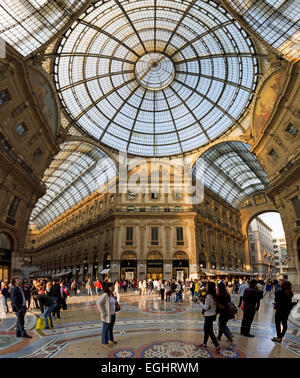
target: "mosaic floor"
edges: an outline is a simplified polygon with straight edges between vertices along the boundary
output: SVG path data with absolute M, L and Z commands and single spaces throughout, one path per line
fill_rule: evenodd
M 257 337 L 249 339 L 240 335 L 240 326 L 242 313 L 240 309 L 237 319 L 229 322 L 229 326 L 234 336 L 234 341 L 236 345 L 233 350 L 228 349 L 229 344 L 224 336 L 220 344 L 222 348 L 220 354 L 216 353 L 213 345 L 209 341 L 207 350 L 202 349 L 198 346 L 203 340 L 203 326 L 204 320 L 198 305 L 190 301 L 187 296 L 182 303 L 172 303 L 162 302 L 158 296 L 152 295 L 144 298 L 133 293 L 121 294 L 121 311 L 117 315 L 114 333 L 117 343 L 112 348 L 106 349 L 101 345 L 101 335 L 102 325 L 99 319 L 99 312 L 96 305 L 97 296 L 85 296 L 69 298 L 67 310 L 61 313 L 61 319 L 54 320 L 54 329 L 40 331 L 34 330 L 38 312 L 34 310 L 26 314 L 25 322 L 27 331 L 34 338 L 24 339 L 15 337 L 15 317 L 11 312 L 0 323 L 0 358 L 97 358 L 101 357 L 118 358 L 224 358 L 300 358 L 300 328 L 297 324 L 289 322 L 287 334 L 282 344 L 276 344 L 270 340 L 275 335 L 274 314 L 272 301 L 264 299 L 253 323 L 251 332 Z M 237 303 L 237 298 L 233 298 Z

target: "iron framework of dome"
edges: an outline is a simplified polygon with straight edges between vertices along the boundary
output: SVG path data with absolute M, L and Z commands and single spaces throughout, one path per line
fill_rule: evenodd
M 47 43 L 60 32 L 75 15 L 78 11 L 79 13 L 86 1 L 84 0 L 65 0 L 61 1 L 45 0 L 0 0 L 0 36 L 21 53 L 22 55 L 27 56 L 33 53 Z
M 254 154 L 250 153 L 250 145 L 242 142 L 224 142 L 214 146 L 204 153 L 200 158 L 205 160 L 204 171 L 204 185 L 234 207 L 238 208 L 243 202 L 250 195 L 256 192 L 260 192 L 265 190 L 269 183 L 266 173 L 257 160 Z M 193 174 L 197 177 L 197 174 L 194 168 Z
M 45 172 L 43 180 L 46 186 L 46 194 L 38 200 L 31 215 L 30 223 L 42 228 L 77 204 L 91 194 L 116 177 L 117 171 L 114 163 L 103 151 L 96 147 L 82 142 L 65 142 L 60 147 L 60 151 L 54 158 L 49 167 Z
M 109 0 L 95 2 L 65 34 L 57 49 L 54 64 L 54 75 L 59 97 L 65 110 L 75 125 L 100 143 L 116 150 L 125 150 L 132 155 L 155 156 L 169 156 L 191 151 L 212 141 L 235 125 L 251 101 L 257 80 L 258 67 L 254 48 L 249 37 L 241 27 L 223 8 L 212 1 L 144 0 L 129 1 Z

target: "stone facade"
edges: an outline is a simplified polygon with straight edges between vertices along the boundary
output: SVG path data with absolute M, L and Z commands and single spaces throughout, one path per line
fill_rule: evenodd
M 3 254 L 3 261 L 0 261 L 0 266 L 7 271 L 9 277 L 21 272 L 21 266 L 23 262 L 25 237 L 31 212 L 38 198 L 46 192 L 42 180 L 44 172 L 48 165 L 51 158 L 58 150 L 55 137 L 47 125 L 43 115 L 37 105 L 37 100 L 34 94 L 33 89 L 28 80 L 28 70 L 31 64 L 26 64 L 19 56 L 8 47 L 6 59 L 0 59 L 0 92 L 1 96 L 0 107 L 0 228 L 0 240 L 10 239 L 9 247 L 0 244 L 0 249 Z

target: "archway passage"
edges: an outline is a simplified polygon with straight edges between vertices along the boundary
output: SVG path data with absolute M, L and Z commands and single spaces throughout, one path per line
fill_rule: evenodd
M 120 265 L 120 275 L 121 279 L 125 279 L 132 280 L 136 278 L 137 278 L 137 261 L 136 254 L 133 252 L 126 252 L 121 256 Z
M 173 259 L 173 278 L 179 280 L 184 281 L 188 278 L 189 274 L 189 258 L 187 254 L 185 252 L 179 251 L 174 254 Z
M 287 246 L 284 232 L 280 216 L 280 214 L 276 212 L 264 212 L 249 220 L 247 231 L 248 243 L 250 258 L 250 263 L 253 271 L 255 272 L 264 279 L 276 279 L 281 278 L 287 275 Z
M 11 254 L 13 250 L 13 244 L 11 239 L 9 235 L 5 233 L 1 232 L 0 235 L 0 280 L 3 281 L 8 281 L 10 275 L 11 259 Z
M 162 255 L 158 252 L 150 252 L 147 257 L 147 279 L 162 279 L 163 277 L 163 259 Z

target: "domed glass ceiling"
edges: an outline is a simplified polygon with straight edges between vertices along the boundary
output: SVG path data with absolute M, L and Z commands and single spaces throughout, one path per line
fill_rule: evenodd
M 56 85 L 63 106 L 73 121 L 80 129 L 105 145 L 117 150 L 125 150 L 134 155 L 155 156 L 165 156 L 185 153 L 208 143 L 235 125 L 251 100 L 257 79 L 257 63 L 253 46 L 245 31 L 223 8 L 212 1 L 156 0 L 143 0 L 128 1 L 111 0 L 96 2 L 75 22 L 62 39 L 57 51 L 54 68 Z

